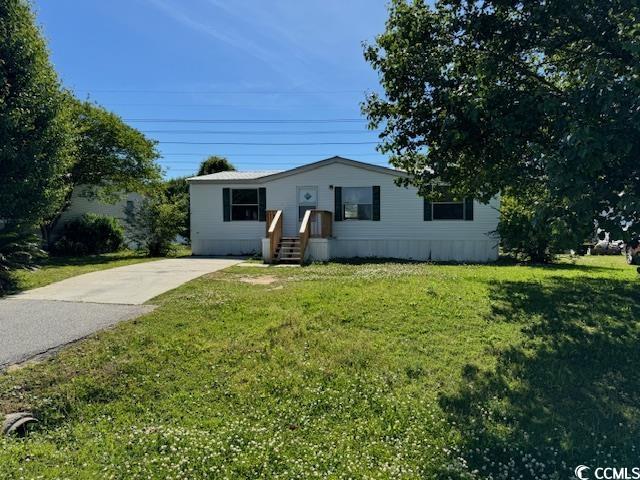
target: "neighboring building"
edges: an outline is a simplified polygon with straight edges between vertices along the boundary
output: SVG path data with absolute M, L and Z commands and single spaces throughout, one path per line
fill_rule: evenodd
M 498 240 L 494 235 L 499 218 L 497 197 L 487 205 L 471 200 L 431 203 L 418 196 L 416 189 L 397 186 L 393 181 L 398 177 L 407 177 L 405 172 L 338 157 L 334 157 L 285 171 L 273 172 L 222 172 L 187 179 L 190 185 L 192 251 L 194 255 L 240 255 L 261 253 L 265 261 L 322 261 L 331 258 L 371 257 L 444 261 L 463 261 L 484 262 L 497 260 L 498 255 Z
M 65 224 L 70 221 L 79 217 L 87 213 L 91 213 L 104 216 L 116 217 L 126 229 L 126 225 L 125 221 L 126 217 L 125 211 L 128 205 L 138 208 L 143 198 L 140 194 L 134 192 L 128 193 L 115 203 L 108 203 L 100 200 L 94 197 L 86 197 L 81 194 L 82 188 L 80 187 L 75 189 L 72 195 L 69 207 L 63 212 L 55 227 L 54 235 L 61 235 Z

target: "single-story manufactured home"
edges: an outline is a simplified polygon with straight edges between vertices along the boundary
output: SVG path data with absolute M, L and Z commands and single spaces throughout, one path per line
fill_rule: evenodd
M 335 258 L 372 257 L 422 260 L 488 262 L 498 258 L 498 242 L 495 236 L 499 215 L 498 197 L 486 204 L 470 199 L 430 202 L 419 196 L 416 188 L 399 186 L 394 181 L 399 177 L 406 177 L 407 173 L 401 171 L 339 157 L 333 157 L 284 171 L 231 171 L 189 178 L 190 191 L 192 251 L 194 255 L 235 255 L 258 254 L 267 262 L 285 262 L 322 261 Z

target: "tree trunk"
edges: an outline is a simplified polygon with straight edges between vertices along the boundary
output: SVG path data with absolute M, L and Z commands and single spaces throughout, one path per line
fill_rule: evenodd
M 59 212 L 52 218 L 40 224 L 40 230 L 43 242 L 43 246 L 45 250 L 50 251 L 53 247 L 53 234 L 63 213 L 68 209 L 71 204 L 71 200 L 74 188 L 72 186 L 69 190 L 63 202 Z

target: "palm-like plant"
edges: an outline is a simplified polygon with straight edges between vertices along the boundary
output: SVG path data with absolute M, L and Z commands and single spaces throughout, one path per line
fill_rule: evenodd
M 34 268 L 35 261 L 46 256 L 46 252 L 42 250 L 40 240 L 35 234 L 21 230 L 5 227 L 5 229 L 0 231 L 0 295 L 10 290 L 11 284 L 11 271 L 18 269 L 29 269 Z

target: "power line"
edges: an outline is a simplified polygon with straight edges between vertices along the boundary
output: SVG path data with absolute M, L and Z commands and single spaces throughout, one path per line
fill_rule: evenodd
M 357 118 L 318 119 L 185 119 L 151 118 L 133 118 L 131 119 L 123 119 L 128 122 L 143 123 L 213 123 L 217 124 L 221 123 L 240 124 L 289 124 L 308 123 L 312 124 L 325 123 L 358 123 L 367 122 L 367 119 Z
M 369 130 L 338 130 L 316 131 L 249 131 L 251 130 L 245 131 L 221 131 L 199 130 L 142 130 L 143 133 L 152 134 L 164 133 L 173 134 L 202 134 L 225 135 L 314 135 L 337 134 L 363 134 L 374 133 L 377 131 Z
M 139 89 L 75 89 L 76 92 L 97 93 L 115 93 L 138 94 L 197 94 L 220 95 L 313 95 L 329 95 L 342 94 L 363 93 L 368 89 L 364 88 L 357 90 L 309 90 L 305 91 L 295 90 L 261 90 L 247 91 L 231 90 L 227 91 L 221 90 L 161 90 Z
M 252 154 L 240 153 L 242 154 L 226 153 L 216 153 L 216 155 L 230 158 L 237 157 L 309 157 L 328 158 L 337 154 L 333 153 L 307 154 L 309 153 L 291 154 L 284 153 L 280 154 L 266 154 L 260 153 Z M 164 153 L 162 158 L 174 156 L 196 156 L 201 157 L 210 155 L 210 152 L 180 152 L 176 153 Z M 382 156 L 382 154 L 364 152 L 366 153 L 341 153 L 341 156 L 349 157 L 350 156 L 356 157 L 361 156 Z
M 327 108 L 326 104 L 317 104 L 289 105 L 277 105 L 247 104 L 232 104 L 186 103 L 181 104 L 177 103 L 132 103 L 128 102 L 124 103 L 114 103 L 108 101 L 103 102 L 110 107 L 116 106 L 145 107 L 188 107 L 211 108 L 225 108 L 248 109 L 254 109 L 273 110 L 280 109 L 284 110 L 297 109 L 307 109 L 310 107 L 316 107 Z
M 230 145 L 253 146 L 308 146 L 331 145 L 374 145 L 379 143 L 377 142 L 314 142 L 292 143 L 275 143 L 253 142 L 198 142 L 176 141 L 161 141 L 157 143 L 164 144 L 189 145 Z
M 234 161 L 235 164 L 240 165 L 259 165 L 263 166 L 274 165 L 291 165 L 297 163 L 294 161 L 285 162 L 257 161 L 254 162 L 250 161 L 241 161 Z M 164 163 L 161 165 L 172 169 L 174 164 L 178 164 L 178 168 L 188 168 L 183 165 L 191 165 L 197 169 L 200 164 L 199 160 L 194 162 L 171 162 L 167 164 Z M 372 162 L 376 165 L 378 163 Z

